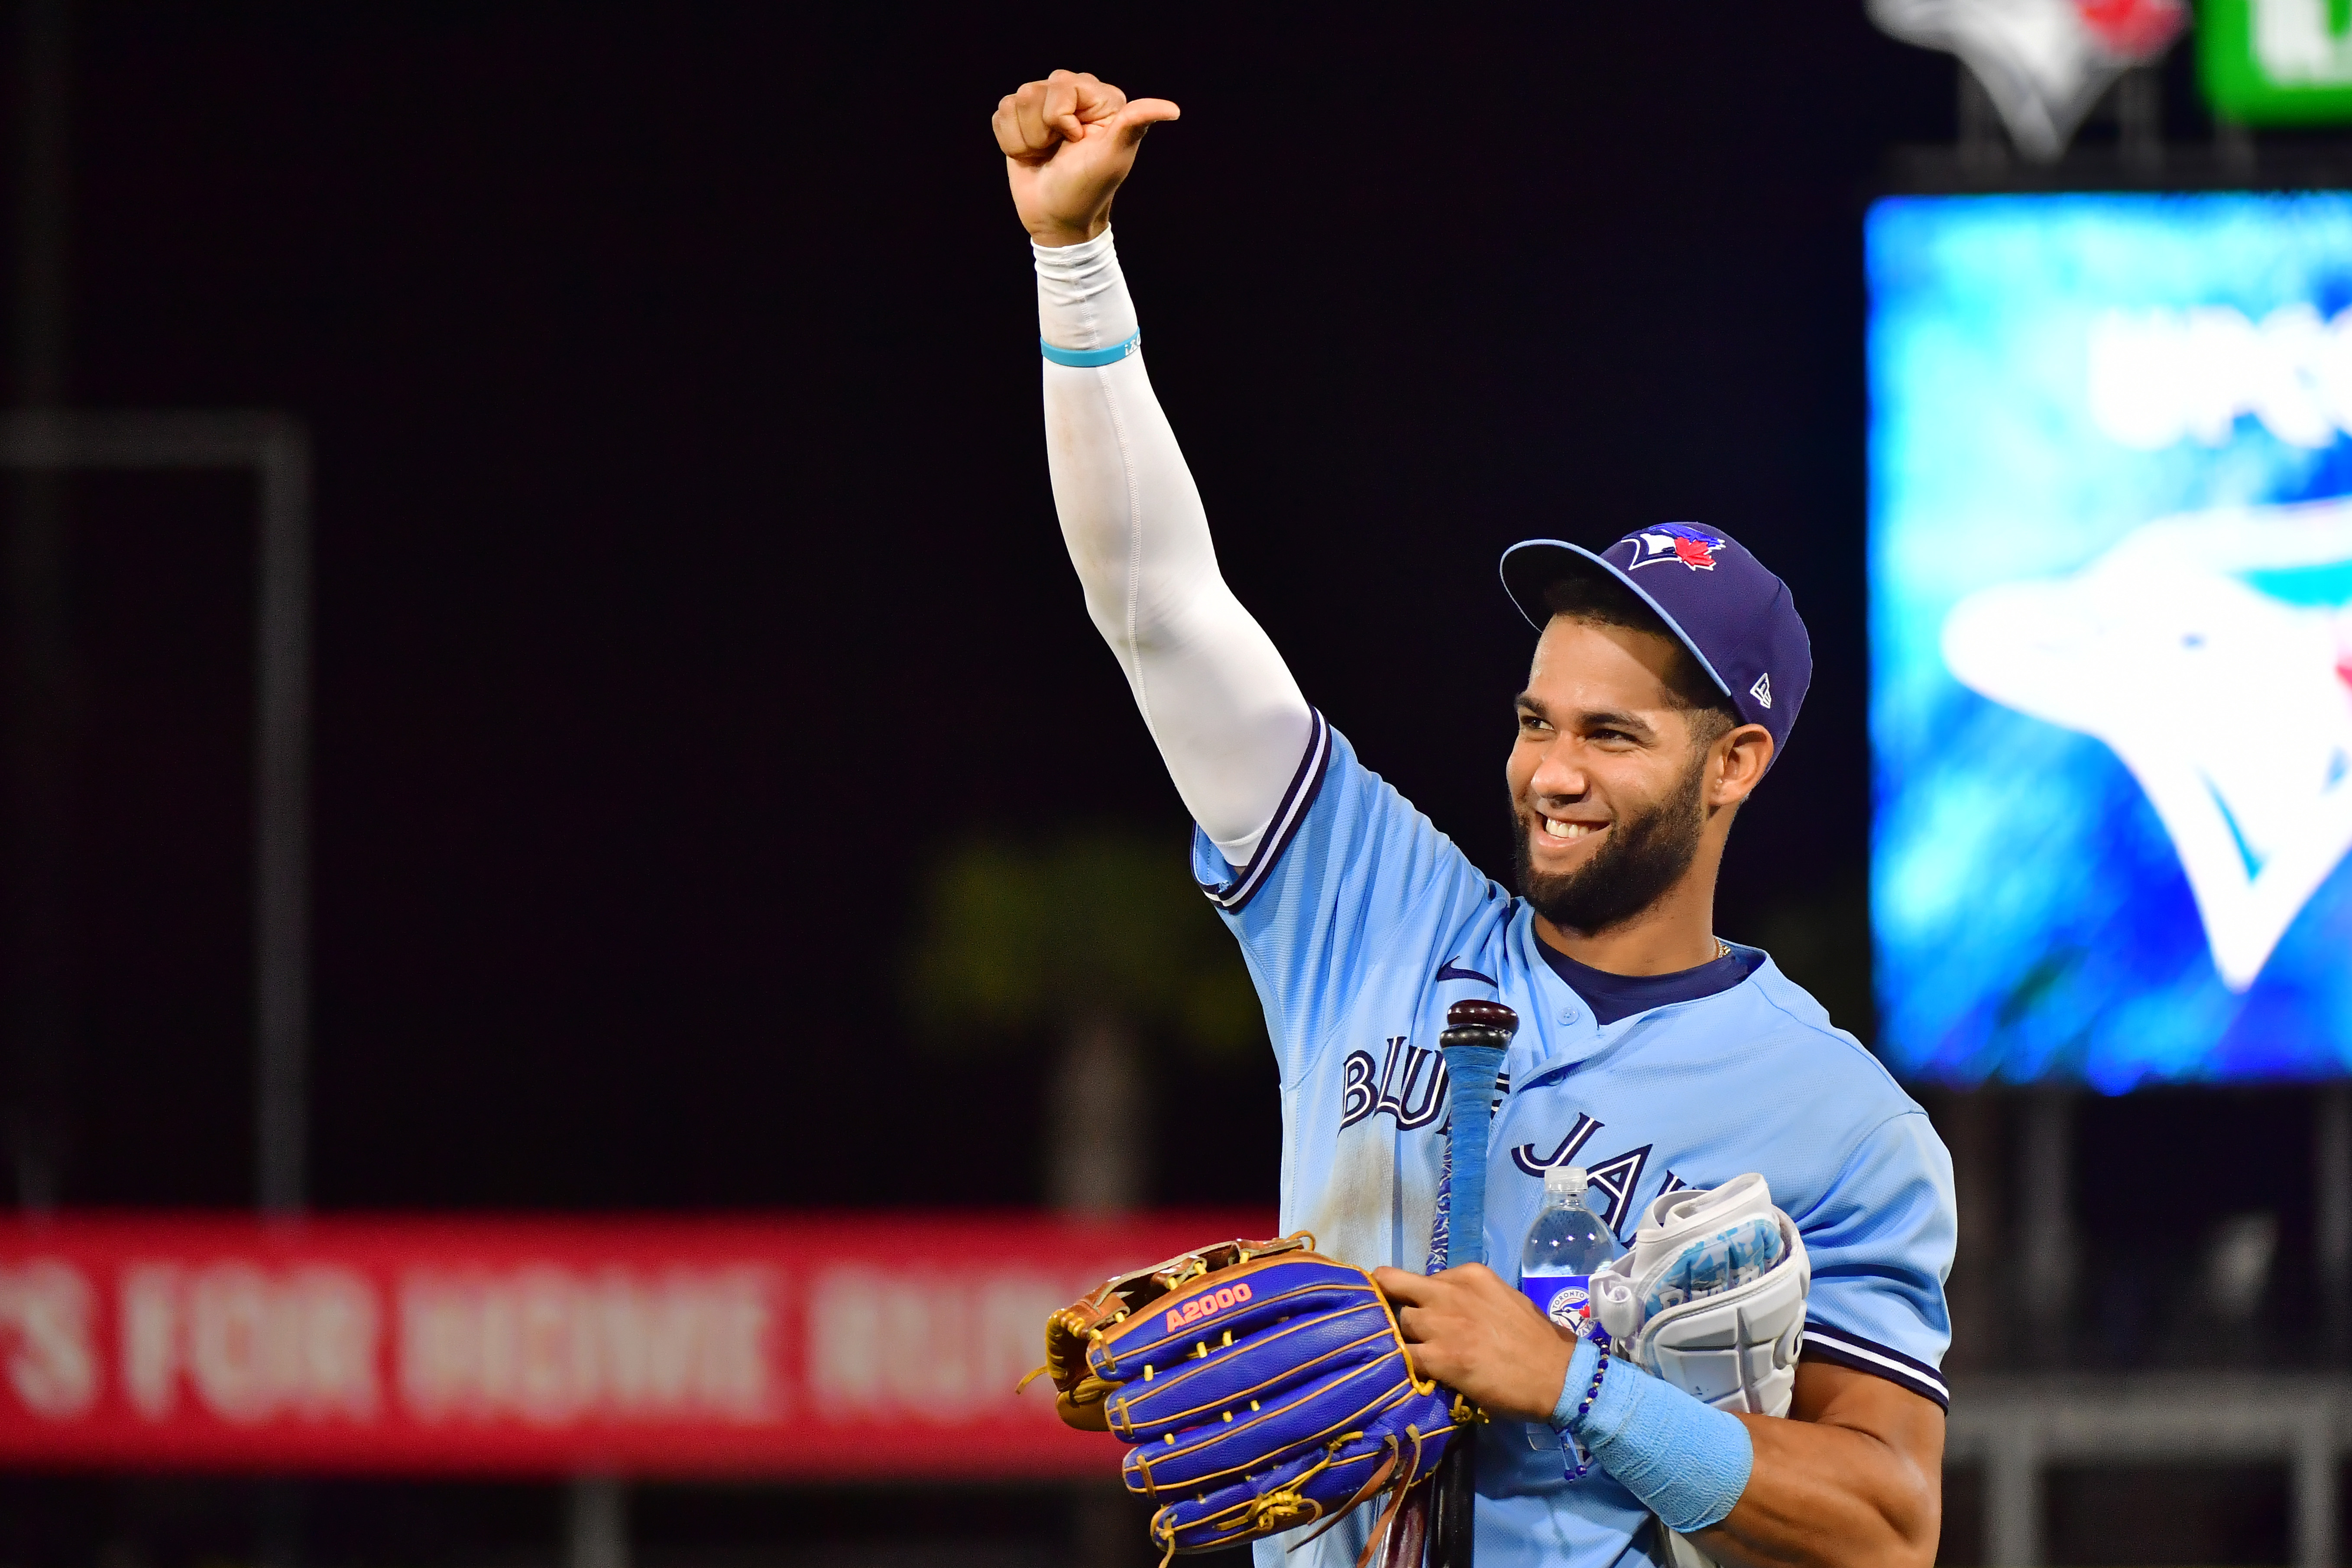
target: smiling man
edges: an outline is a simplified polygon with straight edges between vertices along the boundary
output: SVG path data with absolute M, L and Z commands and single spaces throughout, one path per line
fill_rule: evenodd
M 1810 646 L 1786 587 L 1724 532 L 1678 522 L 1636 531 L 1599 553 L 1549 540 L 1516 545 L 1502 563 L 1507 595 L 1539 633 L 1506 770 L 1516 826 L 1517 897 L 1479 872 L 1310 709 L 1276 649 L 1221 578 L 1202 502 L 1146 374 L 1137 316 L 1113 252 L 1108 213 L 1145 132 L 1178 110 L 1062 70 L 1004 98 L 993 123 L 1037 272 L 1049 465 L 1064 534 L 1093 620 L 1117 656 L 1179 791 L 1196 819 L 1195 876 L 1237 937 L 1261 994 L 1281 1074 L 1283 1227 L 1312 1229 L 1327 1253 L 1377 1270 L 1425 1370 L 1482 1403 L 1476 1521 L 1479 1568 L 1589 1567 L 1670 1554 L 1661 1520 L 1727 1564 L 1927 1568 L 1938 1539 L 1947 1275 L 1956 1230 L 1948 1160 L 1918 1107 L 1762 952 L 1714 935 L 1713 890 L 1732 820 L 1786 742 L 1810 679 Z M 1802 1234 L 1813 1280 L 1790 1420 L 1727 1415 L 1552 1325 L 1506 1279 L 1475 1266 L 1423 1279 L 1444 1175 L 1444 1070 L 1434 1048 L 1449 1004 L 1499 999 L 1520 1015 L 1491 1130 L 1486 1255 L 1513 1260 L 1552 1166 L 1586 1167 L 1595 1210 L 1623 1238 L 1658 1195 L 1759 1171 Z M 1258 1544 L 1261 1563 L 1336 1568 L 1356 1557 L 1369 1523 L 1363 1511 L 1290 1556 L 1281 1538 Z

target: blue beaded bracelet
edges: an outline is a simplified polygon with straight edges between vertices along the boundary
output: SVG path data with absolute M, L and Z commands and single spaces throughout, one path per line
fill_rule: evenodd
M 1073 368 L 1096 368 L 1117 363 L 1139 351 L 1140 335 L 1139 330 L 1118 343 L 1101 349 L 1083 350 L 1062 348 L 1040 339 L 1041 350 L 1045 358 L 1054 363 Z
M 1599 1352 L 1599 1359 L 1588 1388 L 1570 1420 L 1555 1427 L 1563 1443 L 1564 1477 L 1570 1483 L 1580 1480 L 1591 1472 L 1592 1467 L 1589 1460 L 1572 1460 L 1572 1457 L 1581 1450 L 1569 1427 L 1589 1413 L 1601 1389 L 1603 1378 L 1610 1365 L 1610 1342 L 1606 1335 L 1596 1330 L 1593 1342 Z

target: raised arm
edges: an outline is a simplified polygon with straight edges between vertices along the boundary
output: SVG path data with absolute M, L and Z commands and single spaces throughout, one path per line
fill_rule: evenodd
M 1301 692 L 1271 641 L 1223 581 L 1200 496 L 1145 371 L 1137 321 L 1113 248 L 1108 207 L 1150 125 L 1179 114 L 1165 100 L 1134 100 L 1087 75 L 1059 71 L 1002 100 L 993 121 L 1018 213 L 1033 241 L 1037 276 L 1049 469 L 1065 540 L 1092 619 L 1116 655 L 1181 796 L 1198 823 L 1236 867 L 1247 863 L 1298 767 L 1314 721 Z

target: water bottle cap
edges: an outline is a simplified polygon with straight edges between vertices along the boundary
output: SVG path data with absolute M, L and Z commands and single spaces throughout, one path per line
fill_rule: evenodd
M 1573 1165 L 1548 1167 L 1544 1179 L 1544 1189 L 1547 1196 L 1563 1195 L 1572 1199 L 1580 1197 L 1587 1189 L 1589 1179 L 1585 1167 Z

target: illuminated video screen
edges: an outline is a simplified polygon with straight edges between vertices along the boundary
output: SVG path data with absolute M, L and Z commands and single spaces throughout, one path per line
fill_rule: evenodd
M 2352 1067 L 2352 194 L 2047 195 L 1885 199 L 1868 216 L 1874 920 L 1882 1055 L 1898 1074 L 1937 1082 L 2075 1080 L 2112 1092 L 2157 1082 L 2315 1079 Z

